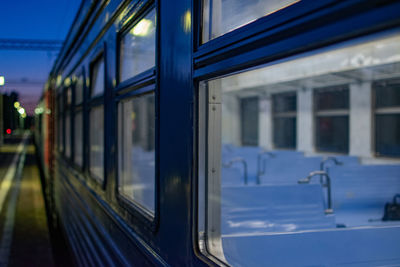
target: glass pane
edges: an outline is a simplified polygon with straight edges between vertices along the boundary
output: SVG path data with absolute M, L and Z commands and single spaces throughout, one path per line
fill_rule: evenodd
M 92 86 L 91 95 L 92 97 L 103 94 L 104 90 L 104 60 L 102 56 L 93 66 L 91 80 L 92 78 Z
M 332 87 L 321 89 L 315 90 L 315 96 L 316 110 L 326 110 L 345 109 L 349 109 L 349 91 L 347 86 L 340 86 L 338 87 Z
M 63 98 L 61 97 L 59 97 L 58 102 L 59 103 L 58 108 L 58 119 L 57 123 L 58 129 L 58 141 L 57 139 L 58 148 L 60 152 L 63 151 L 63 115 L 62 110 L 63 112 L 62 106 L 62 102 Z
M 65 117 L 65 154 L 67 158 L 70 158 L 71 156 L 71 122 L 70 113 L 71 112 L 67 111 Z
M 83 100 L 83 95 L 84 89 L 83 91 L 84 81 L 82 76 L 78 76 L 75 86 L 75 104 L 80 104 Z
M 155 53 L 156 31 L 156 13 L 154 8 L 142 19 L 131 28 L 123 37 L 121 41 L 120 74 L 120 81 L 123 81 L 155 66 Z
M 390 115 L 376 115 L 376 150 L 377 154 L 381 156 L 385 156 L 400 157 L 400 114 L 394 114 Z
M 295 112 L 297 109 L 297 100 L 296 93 L 285 93 L 281 94 L 277 94 L 273 95 L 273 110 L 275 113 L 288 112 Z
M 400 107 L 400 80 L 390 80 L 388 81 L 387 81 L 376 83 L 375 87 L 376 97 L 376 108 L 393 107 Z
M 348 116 L 329 116 L 325 117 L 316 117 L 316 147 L 318 151 L 331 152 L 344 153 L 348 153 L 348 135 L 349 131 L 348 122 Z
M 388 158 L 400 155 L 400 115 L 395 108 L 374 110 L 374 91 L 377 83 L 389 82 L 400 75 L 400 35 L 382 36 L 378 39 L 353 40 L 350 45 L 342 44 L 304 55 L 223 77 L 201 82 L 199 88 L 199 198 L 199 222 L 200 248 L 234 266 L 379 266 L 400 264 L 398 240 L 393 236 L 400 236 L 400 217 L 393 199 L 400 193 L 400 161 L 396 158 Z M 391 90 L 382 89 L 380 98 L 396 97 Z M 297 97 L 279 97 L 275 94 L 294 92 Z M 293 150 L 281 149 L 292 146 Z M 378 158 L 375 154 L 386 156 Z
M 74 160 L 77 165 L 82 167 L 83 163 L 83 128 L 82 130 L 83 124 L 83 116 L 82 111 L 80 111 L 75 114 L 75 119 L 74 124 L 75 122 L 74 131 L 75 131 L 74 138 Z
M 279 10 L 300 1 L 298 0 L 249 0 L 245 1 L 237 0 L 203 0 L 203 21 L 202 26 L 203 32 L 202 31 L 203 43 L 215 38 L 251 22 L 257 19 Z
M 90 118 L 89 138 L 90 142 L 89 151 L 89 169 L 92 175 L 98 180 L 103 181 L 104 179 L 104 110 L 103 106 L 99 106 L 91 109 L 90 112 Z
M 72 91 L 70 87 L 68 89 L 67 87 L 66 93 L 66 97 L 67 101 L 66 103 L 67 107 L 70 107 L 72 103 Z
M 281 118 L 275 118 L 273 122 L 274 136 L 274 144 L 275 148 L 280 148 L 295 149 L 296 147 L 296 118 L 287 118 L 283 117 Z
M 148 94 L 123 102 L 119 104 L 119 193 L 128 199 L 137 203 L 153 213 L 154 213 L 155 171 L 155 109 L 154 94 Z
M 259 115 L 258 108 L 258 97 L 246 98 L 241 99 L 241 117 L 242 125 L 241 129 L 242 139 L 242 145 L 253 146 L 257 146 L 258 142 L 258 113 Z

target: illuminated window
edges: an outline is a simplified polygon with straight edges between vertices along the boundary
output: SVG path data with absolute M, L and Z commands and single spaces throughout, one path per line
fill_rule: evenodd
M 89 101 L 89 170 L 91 175 L 101 183 L 104 181 L 104 99 L 99 100 L 97 97 Z M 91 65 L 91 97 L 104 96 L 105 86 L 105 79 L 104 58 L 101 54 Z
M 154 201 L 155 197 L 155 109 L 154 94 L 152 93 L 125 100 L 119 104 L 119 193 L 124 197 L 149 211 L 153 214 L 155 207 Z
M 123 36 L 120 43 L 121 54 L 120 55 L 120 81 L 124 81 L 155 66 L 156 23 L 156 16 L 155 9 L 152 9 L 149 13 L 130 28 Z
M 104 90 L 104 58 L 100 57 L 94 64 L 92 67 L 91 80 L 91 95 L 92 97 L 97 96 L 103 94 Z
M 74 122 L 75 123 L 74 130 L 74 161 L 78 166 L 82 167 L 83 163 L 83 112 L 80 110 L 75 113 Z
M 294 3 L 299 2 L 299 0 L 250 0 L 246 1 L 236 0 L 203 0 L 203 31 L 202 33 L 203 43 L 215 38 L 251 22 L 283 8 Z
M 89 169 L 91 174 L 98 180 L 103 181 L 104 179 L 104 110 L 103 106 L 99 106 L 91 109 L 89 117 L 90 122 L 89 129 L 89 138 L 90 142 L 89 149 Z
M 387 220 L 383 216 L 387 203 L 392 202 L 400 187 L 400 163 L 394 159 L 373 157 L 373 120 L 376 125 L 376 154 L 384 156 L 399 156 L 400 101 L 399 64 L 400 39 L 399 34 L 353 41 L 347 45 L 341 44 L 260 66 L 199 82 L 199 129 L 198 196 L 199 202 L 198 225 L 200 250 L 217 262 L 224 262 L 234 266 L 250 266 L 257 265 L 288 266 L 343 265 L 342 259 L 332 255 L 332 248 L 341 249 L 340 256 L 350 247 L 342 248 L 342 240 L 349 242 L 356 253 L 350 253 L 345 257 L 346 263 L 358 265 L 368 262 L 374 265 L 377 259 L 382 262 L 391 261 L 397 252 L 380 258 L 387 251 L 387 247 L 398 246 L 393 237 L 398 234 L 399 219 Z M 315 248 L 322 257 L 303 257 Z M 296 253 L 286 254 L 289 245 Z
M 72 138 L 71 133 L 72 135 L 71 128 L 71 111 L 72 95 L 72 91 L 70 87 L 69 86 L 66 90 L 66 101 L 65 120 L 65 155 L 67 158 L 71 158 L 71 140 Z

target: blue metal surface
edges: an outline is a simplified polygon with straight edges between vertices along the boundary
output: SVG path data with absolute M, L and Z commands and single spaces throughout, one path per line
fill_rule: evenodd
M 98 104 L 105 99 L 105 183 L 103 187 L 90 177 L 88 167 L 89 91 L 85 86 L 84 117 L 84 165 L 82 169 L 63 159 L 63 153 L 56 152 L 57 161 L 49 183 L 51 203 L 55 197 L 56 213 L 68 237 L 78 265 L 83 266 L 171 265 L 178 266 L 200 266 L 214 263 L 199 251 L 197 222 L 197 135 L 198 81 L 237 71 L 260 64 L 268 64 L 293 56 L 342 41 L 386 30 L 398 30 L 400 25 L 399 1 L 302 1 L 295 5 L 199 46 L 201 11 L 201 1 L 182 0 L 166 1 L 85 1 L 50 77 L 51 90 L 60 91 L 56 86 L 57 76 L 64 78 L 82 70 L 88 79 L 91 60 L 103 49 L 106 60 L 105 97 L 92 101 Z M 257 148 L 230 148 L 234 150 L 223 155 L 223 161 L 229 161 L 232 155 L 248 159 L 249 186 L 243 184 L 243 169 L 238 165 L 222 169 L 222 213 L 234 223 L 224 222 L 222 241 L 229 262 L 235 265 L 245 260 L 252 266 L 281 266 L 340 265 L 361 266 L 398 264 L 400 252 L 397 243 L 400 227 L 389 224 L 372 223 L 376 228 L 368 226 L 354 229 L 335 228 L 337 223 L 353 226 L 379 215 L 379 206 L 400 186 L 394 177 L 399 171 L 397 167 L 388 167 L 380 180 L 372 182 L 380 173 L 363 166 L 354 157 L 340 156 L 345 165 L 330 167 L 335 215 L 324 215 L 325 191 L 319 184 L 297 185 L 298 180 L 319 169 L 320 157 L 305 157 L 301 152 L 273 151 L 277 157 L 266 159 L 266 171 L 260 178 L 261 185 L 257 186 Z M 153 88 L 156 95 L 156 179 L 155 218 L 149 219 L 134 207 L 129 207 L 118 199 L 117 184 L 117 101 Z M 118 85 L 118 34 L 125 29 L 124 23 L 155 4 L 158 26 L 156 68 L 122 84 Z M 260 230 L 245 222 L 255 217 L 261 221 L 269 221 L 275 226 Z M 304 232 L 272 234 L 292 229 L 284 227 L 287 220 L 295 222 L 297 229 Z M 361 187 L 360 176 L 370 183 Z M 279 209 L 291 209 L 282 215 Z M 370 203 L 360 209 L 361 203 Z

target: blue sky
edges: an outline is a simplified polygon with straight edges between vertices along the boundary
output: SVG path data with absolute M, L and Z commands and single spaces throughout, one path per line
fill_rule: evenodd
M 41 39 L 64 40 L 74 19 L 82 0 L 0 0 L 0 39 Z M 15 91 L 19 92 L 22 104 L 31 114 L 39 98 L 44 84 L 53 64 L 58 52 L 9 50 L 0 50 L 0 75 L 5 76 L 6 84 L 1 90 L 6 92 Z

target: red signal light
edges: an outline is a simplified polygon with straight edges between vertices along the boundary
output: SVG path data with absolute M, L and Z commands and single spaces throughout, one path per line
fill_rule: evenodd
M 6 132 L 7 134 L 11 134 L 12 130 L 11 132 L 11 129 L 7 129 Z

